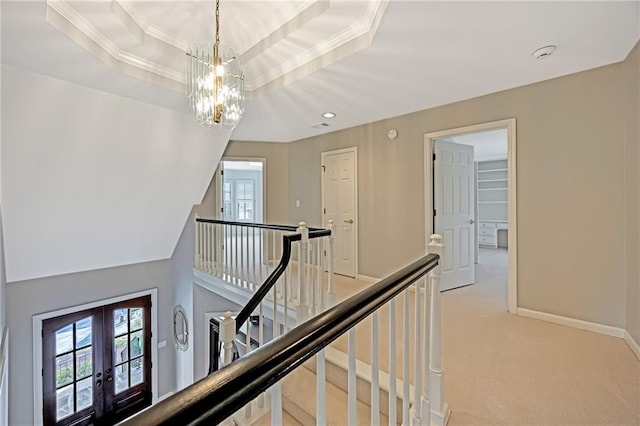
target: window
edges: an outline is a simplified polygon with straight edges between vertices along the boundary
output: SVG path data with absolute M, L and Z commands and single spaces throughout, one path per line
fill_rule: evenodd
M 44 425 L 87 425 L 99 423 L 113 424 L 151 405 L 151 322 L 151 302 L 150 295 L 113 304 L 49 319 L 43 321 L 43 407 Z
M 254 221 L 254 213 L 253 215 L 255 201 L 254 192 L 254 180 L 244 180 L 236 180 L 236 199 L 238 220 L 245 221 Z
M 224 182 L 223 187 L 223 206 L 224 220 L 230 221 L 233 220 L 232 202 L 231 183 L 229 182 Z

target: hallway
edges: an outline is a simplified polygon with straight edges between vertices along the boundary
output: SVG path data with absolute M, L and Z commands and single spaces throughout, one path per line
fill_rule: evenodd
M 622 339 L 607 336 L 513 315 L 507 313 L 506 294 L 506 250 L 481 249 L 476 272 L 476 284 L 443 293 L 443 354 L 445 374 L 445 399 L 452 409 L 449 426 L 478 425 L 640 425 L 640 362 Z
M 504 425 L 556 426 L 563 425 L 640 425 L 640 362 L 622 339 L 616 338 L 509 314 L 506 302 L 506 274 L 501 269 L 506 267 L 506 250 L 481 249 L 476 284 L 442 293 L 443 319 L 443 357 L 445 376 L 444 399 L 452 409 L 449 426 Z M 340 300 L 370 284 L 338 276 L 336 286 Z M 358 326 L 358 358 L 368 362 L 369 320 Z M 385 331 L 387 322 L 387 309 L 382 309 L 380 329 Z M 381 367 L 386 370 L 386 349 L 380 348 Z M 332 346 L 346 350 L 346 339 L 340 338 Z M 385 345 L 386 339 L 381 337 L 380 342 Z

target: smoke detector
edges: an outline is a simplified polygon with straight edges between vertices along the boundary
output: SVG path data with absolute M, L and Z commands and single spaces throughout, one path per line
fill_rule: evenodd
M 534 58 L 540 60 L 545 59 L 552 55 L 555 50 L 556 50 L 556 46 L 554 45 L 550 45 L 538 49 L 533 52 L 532 55 Z

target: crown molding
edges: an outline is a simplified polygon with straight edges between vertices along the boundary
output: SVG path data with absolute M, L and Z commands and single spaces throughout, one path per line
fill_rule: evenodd
M 338 32 L 294 57 L 284 61 L 279 61 L 278 65 L 259 75 L 248 75 L 245 84 L 246 91 L 251 91 L 271 89 L 285 85 L 333 63 L 370 45 L 388 4 L 389 0 L 368 0 L 364 15 L 343 31 Z M 78 44 L 115 70 L 162 86 L 181 93 L 185 93 L 186 77 L 184 73 L 129 53 L 121 49 L 80 14 L 65 0 L 47 0 L 46 20 Z M 241 54 L 241 63 L 247 64 L 296 31 L 331 9 L 331 2 L 326 0 L 305 0 L 297 3 L 285 17 L 285 23 L 277 28 Z M 170 55 L 181 55 L 188 49 L 188 42 L 174 38 L 155 27 L 145 23 L 126 2 L 119 0 L 111 0 L 109 7 L 113 14 L 141 44 Z
M 343 31 L 322 42 L 266 73 L 256 77 L 247 83 L 248 90 L 266 89 L 270 90 L 296 80 L 312 73 L 369 46 L 372 41 L 390 0 L 370 0 L 365 16 Z
M 181 93 L 185 93 L 185 75 L 179 72 L 123 51 L 101 33 L 64 0 L 47 0 L 46 7 L 46 21 L 62 32 L 79 45 L 114 69 L 137 78 L 151 82 Z

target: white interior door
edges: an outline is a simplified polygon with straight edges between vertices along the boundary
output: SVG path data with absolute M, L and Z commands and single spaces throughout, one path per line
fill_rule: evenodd
M 434 231 L 443 236 L 444 251 L 441 266 L 442 275 L 441 284 L 441 291 L 475 283 L 475 265 L 474 261 L 475 239 L 474 214 L 475 199 L 474 182 L 474 157 L 473 146 L 459 144 L 437 140 L 435 144 L 434 177 Z
M 335 225 L 335 235 L 333 256 L 335 273 L 352 277 L 356 277 L 356 266 L 357 216 L 356 212 L 357 206 L 356 197 L 357 185 L 356 181 L 357 171 L 356 153 L 355 149 L 322 153 L 323 177 L 323 206 L 324 224 L 328 224 L 329 220 L 333 220 Z

